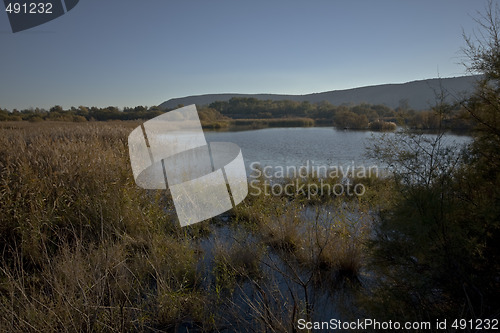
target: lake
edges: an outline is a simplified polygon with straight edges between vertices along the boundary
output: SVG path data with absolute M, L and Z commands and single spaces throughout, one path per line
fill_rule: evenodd
M 293 166 L 298 167 L 313 163 L 313 166 L 333 166 L 351 165 L 369 167 L 378 163 L 365 157 L 366 148 L 375 139 L 383 135 L 394 136 L 394 133 L 386 133 L 366 131 L 347 131 L 329 127 L 312 127 L 308 128 L 269 128 L 254 130 L 215 132 L 205 132 L 207 142 L 232 142 L 241 147 L 248 173 L 252 163 L 257 162 L 262 166 L 279 167 Z M 313 320 L 324 321 L 333 318 L 347 319 L 346 312 L 359 315 L 354 300 L 357 286 L 368 287 L 374 282 L 373 274 L 362 265 L 354 281 L 338 280 L 335 271 L 324 270 L 318 282 L 311 283 L 306 289 L 314 309 L 311 315 Z M 363 233 L 370 229 L 375 217 L 356 206 L 356 202 L 345 201 L 338 206 L 332 203 L 319 205 L 304 205 L 297 216 L 301 238 L 316 234 L 310 230 L 331 230 L 339 224 L 348 231 L 350 244 L 359 245 L 357 239 L 364 239 Z M 305 301 L 305 290 L 291 277 L 290 272 L 295 272 L 301 281 L 311 281 L 312 272 L 306 268 L 300 269 L 289 266 L 294 255 L 274 250 L 272 246 L 268 246 L 266 254 L 259 262 L 269 284 L 281 296 L 276 299 L 276 303 L 289 304 L 292 300 L 287 297 L 293 292 L 296 298 Z M 213 264 L 218 248 L 237 248 L 239 243 L 250 244 L 248 248 L 259 248 L 269 236 L 261 225 L 256 233 L 249 233 L 242 224 L 227 225 L 230 216 L 222 216 L 223 223 L 216 224 L 210 236 L 201 240 L 206 266 L 214 270 Z M 261 298 L 255 291 L 252 282 L 242 280 L 232 296 L 232 301 L 240 311 L 238 316 L 252 323 L 255 308 L 250 303 Z M 470 143 L 471 137 L 451 134 L 446 134 L 443 140 L 445 145 Z M 292 213 L 294 208 L 286 203 L 282 215 L 276 218 L 281 229 L 275 230 L 295 230 L 286 223 L 288 208 Z M 321 225 L 320 229 L 314 229 L 314 225 Z M 435 136 L 433 133 L 425 136 Z M 276 212 L 281 207 L 277 205 Z M 255 209 L 263 208 L 259 205 Z
M 253 130 L 240 131 L 206 132 L 206 139 L 210 142 L 232 142 L 240 146 L 248 171 L 252 162 L 257 162 L 263 166 L 294 166 L 298 167 L 306 165 L 307 161 L 315 166 L 334 166 L 351 165 L 368 167 L 377 163 L 365 156 L 366 148 L 372 140 L 385 134 L 381 132 L 342 130 L 331 127 L 309 127 L 307 128 L 269 128 Z M 471 138 L 467 136 L 451 134 L 445 134 L 445 144 L 464 144 L 470 142 Z M 386 133 L 389 137 L 395 133 Z M 431 136 L 434 134 L 425 134 Z

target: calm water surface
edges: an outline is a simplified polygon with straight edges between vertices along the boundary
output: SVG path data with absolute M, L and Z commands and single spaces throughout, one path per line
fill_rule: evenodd
M 207 142 L 233 142 L 241 147 L 247 168 L 254 162 L 258 162 L 263 166 L 302 166 L 308 162 L 316 166 L 339 166 L 344 165 L 369 166 L 377 163 L 365 157 L 366 149 L 374 139 L 384 135 L 380 132 L 338 130 L 332 127 L 312 127 L 308 128 L 271 128 L 243 131 L 211 132 L 206 132 Z M 469 142 L 471 137 L 447 134 L 445 138 L 446 143 L 450 144 L 454 142 L 460 144 Z M 386 135 L 394 135 L 392 132 Z
M 251 171 L 250 165 L 255 162 L 260 163 L 262 167 L 266 166 L 279 167 L 294 166 L 299 167 L 312 162 L 314 166 L 340 166 L 344 165 L 367 166 L 376 165 L 376 161 L 369 160 L 365 155 L 367 147 L 377 138 L 381 137 L 384 133 L 365 131 L 350 131 L 338 130 L 332 127 L 314 127 L 310 128 L 269 128 L 256 130 L 217 132 L 205 132 L 207 142 L 233 142 L 241 147 L 247 170 Z M 344 319 L 342 309 L 354 313 L 358 311 L 352 303 L 354 293 L 349 287 L 327 287 L 323 285 L 309 285 L 310 302 L 314 305 L 313 320 L 324 321 L 334 318 Z M 207 264 L 210 268 L 216 243 L 232 244 L 239 233 L 223 225 L 208 237 L 201 244 L 206 256 Z M 268 279 L 276 284 L 274 288 L 280 291 L 282 295 L 288 295 L 290 283 L 300 299 L 304 299 L 301 289 L 295 284 L 290 282 L 288 277 L 272 269 L 266 271 Z M 243 318 L 252 312 L 242 295 L 254 299 L 253 290 L 248 283 L 243 283 L 240 291 L 235 293 L 234 300 L 240 310 Z M 352 223 L 355 229 L 369 224 L 371 220 L 369 216 L 353 215 L 357 211 L 348 211 L 340 213 L 357 223 Z M 446 144 L 460 144 L 470 142 L 470 137 L 448 134 L 444 139 Z M 337 208 L 323 206 L 323 212 L 320 216 L 320 223 L 327 223 L 335 214 Z M 317 207 L 312 206 L 305 209 L 302 217 L 305 222 L 314 220 Z M 285 264 L 272 250 L 269 255 L 282 271 L 287 272 Z M 364 270 L 359 274 L 359 280 L 362 285 L 369 284 L 371 278 L 369 273 Z M 253 236 L 245 236 L 248 241 L 252 242 Z M 305 281 L 308 277 L 307 272 L 301 278 Z M 263 265 L 264 269 L 273 265 Z M 395 133 L 387 133 L 390 137 Z M 266 262 L 271 259 L 263 258 Z M 259 240 L 254 240 L 257 245 Z

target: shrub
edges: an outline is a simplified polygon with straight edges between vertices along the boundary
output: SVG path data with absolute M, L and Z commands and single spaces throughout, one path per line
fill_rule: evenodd
M 369 129 L 373 131 L 392 131 L 396 130 L 397 126 L 394 122 L 387 122 L 379 120 L 372 122 L 369 125 Z

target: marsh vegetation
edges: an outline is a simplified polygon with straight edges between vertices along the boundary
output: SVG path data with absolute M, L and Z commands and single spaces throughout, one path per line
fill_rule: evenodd
M 249 196 L 245 202 L 225 216 L 183 229 L 178 226 L 171 200 L 164 191 L 145 191 L 135 186 L 128 160 L 127 136 L 134 123 L 62 123 L 6 123 L 0 130 L 1 227 L 0 234 L 3 254 L 1 264 L 1 329 L 7 331 L 125 331 L 176 330 L 180 324 L 207 330 L 219 330 L 225 327 L 239 332 L 246 327 L 276 327 L 283 331 L 289 331 L 299 317 L 314 317 L 316 299 L 343 281 L 358 281 L 362 270 L 363 242 L 369 229 L 369 219 L 364 218 L 367 207 L 354 197 L 347 205 L 342 198 L 323 198 L 314 205 L 303 197 Z M 315 182 L 318 178 L 308 178 L 304 182 Z
M 497 319 L 500 315 L 500 105 L 500 36 L 499 9 L 491 3 L 481 21 L 479 39 L 466 38 L 470 70 L 483 75 L 473 96 L 458 105 L 476 124 L 472 142 L 463 148 L 444 144 L 446 122 L 456 109 L 438 99 L 431 111 L 437 122 L 437 134 L 430 136 L 412 131 L 401 131 L 373 142 L 371 157 L 385 164 L 389 173 L 378 177 L 371 175 L 327 179 L 334 185 L 363 184 L 366 190 L 362 195 L 319 195 L 301 191 L 276 195 L 265 195 L 270 184 L 263 181 L 255 183 L 262 191 L 247 197 L 240 205 L 220 216 L 185 228 L 179 228 L 169 191 L 142 190 L 135 185 L 128 155 L 127 136 L 139 122 L 5 121 L 0 127 L 0 330 L 8 332 L 130 332 L 194 332 L 296 332 L 298 320 L 319 321 L 373 318 L 380 320 L 433 322 L 437 319 Z M 323 180 L 318 174 L 307 174 L 298 178 L 282 179 L 283 184 L 318 185 Z
M 424 292 L 430 284 L 414 286 L 412 278 L 433 267 L 437 269 L 450 262 L 450 257 L 442 257 L 432 240 L 437 231 L 448 230 L 458 239 L 446 235 L 447 250 L 454 249 L 465 257 L 453 259 L 460 264 L 472 253 L 456 247 L 471 232 L 448 224 L 442 211 L 458 216 L 456 205 L 435 197 L 453 182 L 453 172 L 465 172 L 453 153 L 436 150 L 432 165 L 422 164 L 421 152 L 409 158 L 403 149 L 398 155 L 386 141 L 387 154 L 394 159 L 392 165 L 408 166 L 417 161 L 429 174 L 420 169 L 409 175 L 394 169 L 394 177 L 352 173 L 349 179 L 334 177 L 325 179 L 314 173 L 279 180 L 283 186 L 290 185 L 290 193 L 270 194 L 271 183 L 261 179 L 253 184 L 253 194 L 227 214 L 186 228 L 179 227 L 168 191 L 144 191 L 135 185 L 128 160 L 127 135 L 138 123 L 117 122 L 113 123 L 45 123 L 13 122 L 4 124 L 0 130 L 1 228 L 2 259 L 0 267 L 1 329 L 7 331 L 165 331 L 294 331 L 299 319 L 311 320 L 346 319 L 372 315 L 401 315 L 400 311 L 413 318 L 399 302 L 409 302 L 405 306 L 414 307 L 412 292 Z M 307 191 L 326 182 L 333 186 L 364 184 L 364 195 L 332 195 Z M 422 147 L 434 146 L 443 138 L 402 134 L 392 142 L 399 147 L 404 138 Z M 427 299 L 425 305 L 448 311 L 456 307 Z M 397 266 L 392 261 L 419 260 L 410 265 Z M 438 288 L 446 303 L 453 299 Z M 418 304 L 428 316 L 435 311 Z M 427 176 L 428 183 L 412 177 Z M 432 253 L 413 253 L 417 249 L 423 251 L 427 249 Z M 420 227 L 422 217 L 429 219 Z M 381 158 L 384 151 L 374 151 Z M 397 298 L 397 304 L 386 303 Z

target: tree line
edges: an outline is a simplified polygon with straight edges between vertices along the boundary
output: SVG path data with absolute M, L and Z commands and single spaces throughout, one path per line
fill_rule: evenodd
M 236 97 L 226 101 L 217 101 L 207 105 L 198 107 L 200 118 L 208 127 L 218 128 L 242 124 L 286 124 L 290 126 L 309 126 L 313 125 L 326 126 L 333 126 L 344 129 L 357 129 L 390 130 L 395 129 L 396 125 L 408 127 L 414 129 L 437 129 L 441 126 L 455 130 L 471 130 L 475 125 L 476 121 L 464 108 L 459 102 L 454 105 L 448 105 L 446 112 L 438 112 L 434 109 L 419 111 L 409 108 L 406 101 L 401 101 L 400 106 L 394 109 L 384 105 L 363 103 L 355 105 L 346 104 L 340 105 L 334 105 L 327 101 L 316 103 L 281 100 L 277 101 L 240 97 Z M 48 110 L 39 108 L 32 108 L 21 110 L 15 109 L 11 111 L 0 108 L 0 121 L 19 121 L 24 120 L 34 122 L 46 120 L 55 121 L 71 121 L 75 122 L 88 121 L 133 120 L 148 120 L 171 110 L 153 106 L 149 107 L 145 106 L 127 107 L 121 109 L 111 106 L 101 108 L 81 106 L 65 109 L 57 105 Z M 290 120 L 280 122 L 275 119 Z
M 460 103 L 448 105 L 446 113 L 438 112 L 432 106 L 428 110 L 418 111 L 410 108 L 406 100 L 400 101 L 400 106 L 396 108 L 391 108 L 385 105 L 367 103 L 334 105 L 327 101 L 323 101 L 318 103 L 302 102 L 287 100 L 274 101 L 270 100 L 259 100 L 255 98 L 246 98 L 236 97 L 226 101 L 218 101 L 211 103 L 209 107 L 232 119 L 261 119 L 284 118 L 308 118 L 313 119 L 316 125 L 332 125 L 339 128 L 360 129 L 386 129 L 391 128 L 390 123 L 415 129 L 438 129 L 440 125 L 450 129 L 463 130 L 469 130 L 473 128 L 475 123 Z
M 61 106 L 57 105 L 48 110 L 41 108 L 32 108 L 21 110 L 15 109 L 11 111 L 0 108 L 0 121 L 20 121 L 25 120 L 34 122 L 46 120 L 57 121 L 75 121 L 73 122 L 88 121 L 129 120 L 150 119 L 155 117 L 165 112 L 165 111 L 156 106 L 149 107 L 143 106 L 137 106 L 132 108 L 126 107 L 121 110 L 119 108 L 112 106 L 101 108 L 93 106 L 92 107 L 80 106 L 78 108 L 74 107 L 65 110 Z

